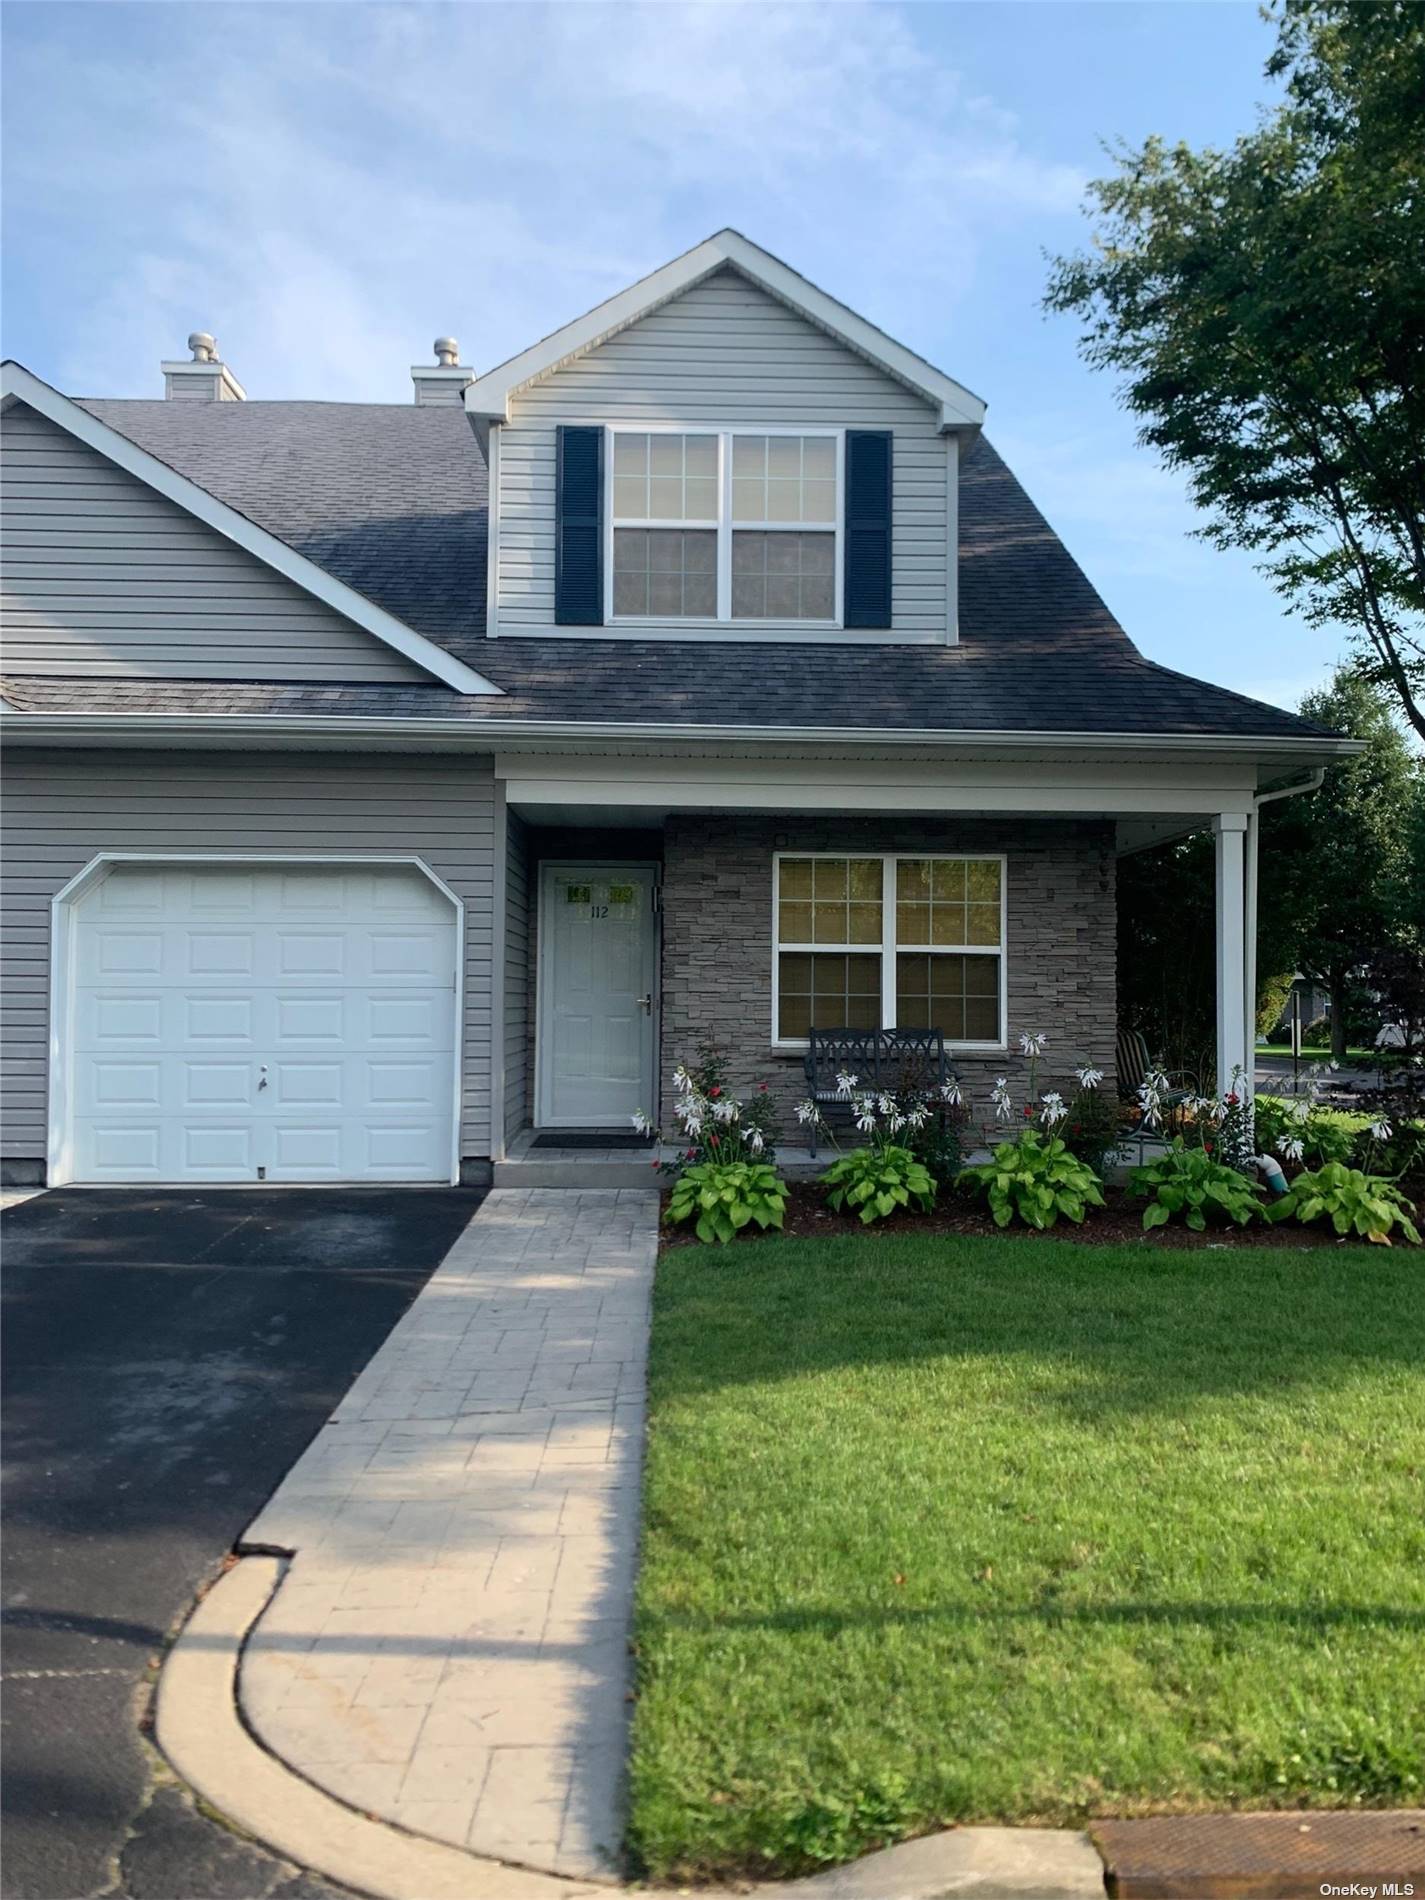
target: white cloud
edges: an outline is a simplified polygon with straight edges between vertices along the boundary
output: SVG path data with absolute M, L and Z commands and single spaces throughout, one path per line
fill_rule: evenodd
M 901 8 L 852 0 L 843 5 L 73 6 L 30 10 L 29 34 L 9 52 L 16 97 L 45 100 L 16 137 L 7 190 L 37 215 L 84 223 L 93 235 L 94 283 L 57 369 L 69 388 L 156 392 L 158 358 L 178 352 L 191 327 L 212 328 L 252 395 L 403 398 L 407 369 L 438 331 L 454 330 L 477 366 L 497 361 L 724 224 L 735 224 L 912 344 L 928 349 L 950 303 L 968 293 L 980 249 L 1013 218 L 1068 217 L 1083 190 L 1078 171 L 1031 151 L 1012 115 L 927 54 Z M 102 38 L 85 32 L 90 16 L 110 24 Z

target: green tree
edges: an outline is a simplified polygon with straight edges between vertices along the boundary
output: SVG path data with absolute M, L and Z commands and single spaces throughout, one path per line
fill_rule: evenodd
M 1366 741 L 1366 752 L 1331 766 L 1319 792 L 1263 807 L 1259 857 L 1258 940 L 1258 1009 L 1286 975 L 1299 971 L 1328 988 L 1332 998 L 1332 1048 L 1339 1060 L 1347 1045 L 1352 1003 L 1372 965 L 1389 953 L 1391 970 L 1401 968 L 1398 953 L 1425 956 L 1425 762 L 1412 753 L 1387 690 L 1342 667 L 1330 687 L 1303 700 L 1301 715 Z M 1119 986 L 1121 1011 L 1169 1066 L 1210 1071 L 1215 1028 L 1214 857 L 1211 836 L 1199 834 L 1123 860 L 1119 880 Z
M 1185 474 L 1215 544 L 1252 549 L 1291 606 L 1311 623 L 1346 625 L 1364 677 L 1387 685 L 1413 728 L 1425 738 L 1425 46 L 1425 8 L 1411 0 L 1278 0 L 1278 44 L 1266 71 L 1285 83 L 1285 101 L 1226 152 L 1150 139 L 1139 149 L 1117 148 L 1115 174 L 1089 186 L 1097 217 L 1093 252 L 1055 260 L 1045 304 L 1083 320 L 1080 346 L 1087 362 L 1119 374 L 1126 407 L 1141 420 L 1140 438 Z
M 1406 940 L 1414 894 L 1411 889 L 1411 836 L 1420 787 L 1419 765 L 1396 718 L 1393 700 L 1387 691 L 1343 667 L 1329 687 L 1302 700 L 1301 716 L 1367 742 L 1363 754 L 1331 765 L 1319 792 L 1263 809 L 1260 884 L 1271 887 L 1273 906 L 1286 909 L 1295 923 L 1295 958 L 1298 969 L 1326 987 L 1331 997 L 1331 1054 L 1341 1060 L 1349 1039 L 1352 997 L 1364 968 L 1381 952 Z

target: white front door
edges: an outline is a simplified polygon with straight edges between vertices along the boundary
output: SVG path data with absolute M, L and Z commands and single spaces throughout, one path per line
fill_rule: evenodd
M 655 1070 L 654 1014 L 657 952 L 656 875 L 653 866 L 546 865 L 542 872 L 539 942 L 539 1095 L 536 1118 L 540 1126 L 627 1129 L 635 1111 L 653 1114 Z
M 452 1174 L 456 1050 L 456 916 L 451 902 L 417 869 L 400 866 L 121 864 L 74 901 L 73 983 L 67 1035 L 71 1093 L 69 1178 L 82 1183 L 450 1181 Z

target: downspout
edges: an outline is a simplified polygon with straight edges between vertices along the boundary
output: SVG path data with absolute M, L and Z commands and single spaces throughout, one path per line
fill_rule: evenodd
M 1244 891 L 1246 1020 L 1253 1052 L 1256 1040 L 1258 850 L 1260 808 L 1269 802 L 1314 792 L 1323 785 L 1326 767 L 1318 767 L 1301 782 L 1265 792 L 1254 794 L 1246 838 Z

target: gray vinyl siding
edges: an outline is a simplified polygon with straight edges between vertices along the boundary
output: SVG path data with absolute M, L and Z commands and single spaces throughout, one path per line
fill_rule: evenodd
M 3 545 L 0 558 L 7 666 L 16 673 L 92 677 L 429 683 L 422 669 L 37 412 L 15 403 L 0 426 L 0 477 L 3 481 Z
M 507 812 L 504 962 L 505 967 L 503 1040 L 505 1071 L 504 1131 L 507 1141 L 532 1119 L 532 1040 L 528 977 L 533 939 L 532 912 L 534 897 L 528 846 L 528 828 L 515 812 Z
M 947 613 L 947 443 L 938 428 L 938 413 L 927 402 L 729 268 L 725 268 L 513 398 L 511 421 L 499 430 L 498 624 L 501 632 L 551 628 L 554 614 L 554 491 L 557 424 L 684 423 L 709 426 L 810 425 L 893 430 L 893 632 L 945 634 Z
M 6 869 L 0 964 L 3 968 L 3 1107 L 4 1160 L 42 1161 L 46 1155 L 51 899 L 99 853 L 106 850 L 207 854 L 416 855 L 448 885 L 463 905 L 465 941 L 461 1156 L 489 1156 L 494 817 L 492 761 L 334 756 L 300 762 L 281 754 L 32 751 L 11 747 L 5 760 L 0 842 Z

